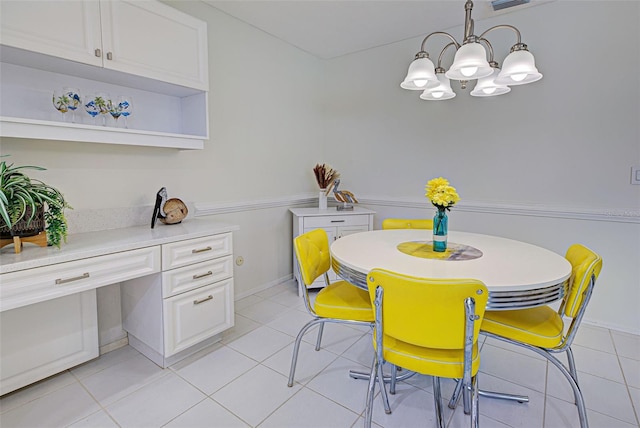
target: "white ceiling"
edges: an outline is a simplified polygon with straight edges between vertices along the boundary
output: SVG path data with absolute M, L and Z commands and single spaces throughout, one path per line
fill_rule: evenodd
M 327 59 L 419 36 L 424 36 L 434 31 L 441 31 L 464 24 L 464 0 L 386 0 L 382 1 L 364 0 L 202 0 L 206 3 L 246 23 L 262 30 L 271 35 L 322 59 Z M 488 17 L 509 13 L 533 6 L 537 6 L 554 0 L 532 0 L 529 4 L 514 7 L 497 12 L 493 11 L 489 0 L 475 0 L 472 16 L 478 29 L 478 22 Z M 461 42 L 463 34 L 453 34 Z

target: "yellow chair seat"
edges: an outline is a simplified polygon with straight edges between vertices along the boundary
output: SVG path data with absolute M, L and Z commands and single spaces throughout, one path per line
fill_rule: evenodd
M 525 343 L 533 346 L 551 349 L 560 345 L 563 338 L 563 321 L 558 313 L 548 306 L 543 306 L 534 308 L 512 311 L 486 311 L 482 326 L 482 331 L 495 334 L 499 336 L 510 338 L 512 340 Z
M 372 308 L 368 291 L 359 288 L 344 281 L 336 281 L 319 291 L 315 300 L 314 309 L 318 317 L 369 322 L 373 322 L 375 318 Z
M 400 341 L 385 334 L 383 352 L 383 360 L 417 373 L 425 373 L 434 376 L 448 378 L 462 378 L 464 374 L 464 349 L 439 349 L 416 346 L 409 343 Z M 472 376 L 476 375 L 480 365 L 480 360 L 476 341 L 473 348 L 472 367 Z M 374 347 L 376 346 L 374 336 Z

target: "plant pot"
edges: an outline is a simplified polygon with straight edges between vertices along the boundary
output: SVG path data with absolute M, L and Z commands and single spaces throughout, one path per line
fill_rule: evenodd
M 29 222 L 32 212 L 31 208 L 27 207 L 24 217 L 10 229 L 0 217 L 0 239 L 10 239 L 15 236 L 22 237 L 27 237 L 34 236 L 45 230 L 44 209 L 41 205 L 37 209 L 35 217 Z

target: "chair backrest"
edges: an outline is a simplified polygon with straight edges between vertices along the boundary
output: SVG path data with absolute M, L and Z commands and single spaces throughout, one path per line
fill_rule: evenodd
M 488 290 L 482 282 L 474 279 L 433 279 L 412 277 L 380 269 L 374 269 L 368 275 L 367 279 L 371 301 L 375 306 L 377 289 L 382 289 L 381 321 L 376 315 L 376 326 L 382 324 L 383 337 L 389 337 L 421 347 L 444 349 L 464 349 L 468 338 L 472 341 L 468 345 L 476 344 L 488 297 Z M 470 321 L 465 314 L 466 302 L 475 304 L 475 314 Z M 473 323 L 469 338 L 464 332 L 469 326 L 467 320 Z
M 300 271 L 304 283 L 307 287 L 314 282 L 318 277 L 326 273 L 330 268 L 330 256 L 328 236 L 324 229 L 316 229 L 300 235 L 294 238 L 294 248 Z
M 570 326 L 568 329 L 562 347 L 570 346 L 577 332 L 577 329 L 586 310 L 587 305 L 591 297 L 595 283 L 602 269 L 602 258 L 596 253 L 590 249 L 580 244 L 573 244 L 567 251 L 565 257 L 572 266 L 572 272 L 569 281 L 569 285 L 567 294 L 558 312 L 572 319 Z
M 395 229 L 433 229 L 433 219 L 412 219 L 392 218 L 388 218 L 383 220 L 382 225 L 382 230 Z
M 595 282 L 602 268 L 602 260 L 600 256 L 588 248 L 580 244 L 573 244 L 567 251 L 565 258 L 572 264 L 572 272 L 569 281 L 569 287 L 563 308 L 565 315 L 574 319 L 581 307 L 586 305 L 587 301 L 585 293 Z

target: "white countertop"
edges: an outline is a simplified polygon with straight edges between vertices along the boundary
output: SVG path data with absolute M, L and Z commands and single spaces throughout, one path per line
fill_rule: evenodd
M 24 270 L 33 268 L 131 250 L 200 237 L 239 230 L 237 225 L 230 224 L 203 218 L 189 218 L 179 224 L 167 225 L 158 222 L 152 230 L 149 225 L 143 226 L 83 233 L 69 235 L 66 244 L 62 244 L 60 250 L 56 247 L 39 247 L 30 243 L 23 244 L 22 253 L 15 254 L 13 245 L 8 245 L 0 249 L 0 274 Z

